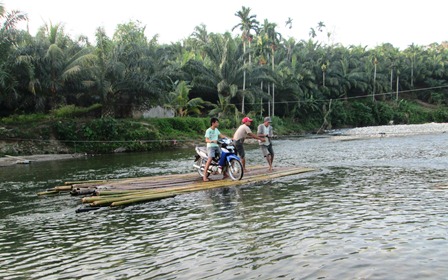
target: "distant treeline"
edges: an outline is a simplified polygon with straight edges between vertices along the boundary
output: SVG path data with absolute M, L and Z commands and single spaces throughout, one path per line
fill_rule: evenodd
M 345 46 L 330 43 L 331 37 L 322 22 L 310 30 L 310 38 L 299 40 L 284 37 L 277 30 L 277 25 L 265 19 L 261 24 L 246 6 L 236 13 L 236 29 L 241 31 L 240 35 L 209 33 L 205 25 L 197 26 L 187 39 L 169 44 L 159 44 L 156 36 L 149 39 L 145 36 L 145 26 L 133 21 L 118 25 L 112 38 L 108 37 L 102 28 L 97 29 L 94 44 L 86 37 L 73 38 L 65 33 L 62 24 L 45 24 L 35 36 L 15 27 L 17 23 L 26 19 L 26 15 L 18 11 L 6 12 L 0 5 L 0 117 L 20 114 L 51 113 L 66 108 L 96 108 L 96 117 L 130 118 L 136 112 L 159 106 L 173 110 L 176 116 L 217 116 L 221 118 L 239 118 L 244 115 L 257 116 L 269 115 L 305 122 L 324 123 L 325 127 L 383 124 L 394 119 L 399 122 L 410 122 L 409 101 L 418 101 L 437 106 L 441 111 L 437 118 L 446 122 L 446 106 L 448 102 L 448 48 L 444 43 L 427 46 L 412 45 L 402 51 L 387 42 L 372 49 L 362 46 Z M 326 43 L 317 39 L 327 33 Z

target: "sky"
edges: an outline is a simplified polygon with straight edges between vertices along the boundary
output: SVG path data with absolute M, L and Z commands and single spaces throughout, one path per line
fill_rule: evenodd
M 448 41 L 448 30 L 445 23 L 447 3 L 439 0 L 413 1 L 377 0 L 373 1 L 351 0 L 228 0 L 224 1 L 208 0 L 127 0 L 123 1 L 111 0 L 0 0 L 7 12 L 19 10 L 28 14 L 29 20 L 28 27 L 31 34 L 35 35 L 38 29 L 46 23 L 63 24 L 66 33 L 73 38 L 84 34 L 94 43 L 96 28 L 104 27 L 108 36 L 112 37 L 117 25 L 135 21 L 141 22 L 142 26 L 146 26 L 146 35 L 149 40 L 158 33 L 159 44 L 177 42 L 192 35 L 196 26 L 205 24 L 208 32 L 221 33 L 232 32 L 232 28 L 240 22 L 235 13 L 241 10 L 242 6 L 251 8 L 251 15 L 256 15 L 256 19 L 261 23 L 266 19 L 277 24 L 277 31 L 284 37 L 299 40 L 308 40 L 310 28 L 316 28 L 319 22 L 323 22 L 327 28 L 319 36 L 319 40 L 324 43 L 340 43 L 345 46 L 358 45 L 373 48 L 384 43 L 389 43 L 402 50 L 413 44 L 421 46 Z M 292 29 L 287 28 L 285 24 L 289 17 L 292 21 Z M 17 28 L 26 29 L 27 25 L 23 22 Z M 326 32 L 331 32 L 331 41 L 327 40 Z M 232 33 L 239 34 L 239 28 Z

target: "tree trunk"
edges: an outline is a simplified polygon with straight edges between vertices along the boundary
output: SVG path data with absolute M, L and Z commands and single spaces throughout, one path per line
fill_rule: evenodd
M 375 97 L 376 81 L 376 75 L 377 67 L 375 62 L 374 67 L 374 72 L 373 87 L 372 97 L 372 101 L 375 101 Z
M 268 104 L 268 114 L 270 117 L 271 113 L 271 102 L 269 99 Z M 270 97 L 270 90 L 271 86 L 269 82 L 268 84 L 268 88 L 267 86 L 268 90 L 268 94 Z
M 275 99 L 275 85 L 273 82 L 272 87 L 272 116 L 274 116 Z M 275 66 L 275 52 L 273 48 L 272 50 L 272 69 L 273 73 L 275 69 L 274 64 Z M 268 115 L 271 116 L 271 114 Z
M 263 99 L 261 96 L 260 101 L 260 116 L 263 117 Z M 263 81 L 261 81 L 261 91 L 263 91 Z
M 245 97 L 246 79 L 246 70 L 244 70 L 243 73 L 243 85 L 242 100 L 242 104 L 241 111 L 244 116 L 245 110 L 244 112 L 245 102 Z M 244 40 L 243 42 L 243 50 L 244 54 L 242 55 L 245 55 L 246 49 L 246 44 Z M 246 61 L 244 58 L 244 67 L 246 62 Z
M 323 107 L 323 112 L 325 113 L 323 123 L 319 130 L 318 129 L 317 134 L 321 134 L 323 131 L 323 130 L 331 128 L 331 123 L 328 122 L 327 119 L 328 116 L 331 112 L 332 99 L 331 98 L 328 106 L 328 110 L 327 112 L 324 104 Z

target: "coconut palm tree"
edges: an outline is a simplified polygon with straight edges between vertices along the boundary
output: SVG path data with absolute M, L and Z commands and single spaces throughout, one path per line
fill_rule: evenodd
M 232 105 L 231 100 L 234 96 L 230 95 L 228 96 L 224 96 L 220 94 L 218 94 L 218 100 L 217 104 L 212 105 L 213 109 L 209 111 L 209 116 L 218 116 L 218 118 L 226 117 L 231 116 L 236 116 L 238 112 L 238 111 L 237 107 L 233 104 Z
M 91 68 L 91 80 L 85 83 L 102 104 L 102 116 L 129 117 L 134 109 L 145 109 L 155 103 L 161 103 L 161 95 L 172 90 L 171 76 L 175 81 L 180 75 L 181 63 L 176 62 L 178 51 L 178 45 L 160 47 L 157 43 L 157 35 L 148 41 L 144 35 L 144 28 L 134 22 L 119 26 L 113 39 L 108 38 L 102 28 L 97 29 L 95 52 L 96 58 Z
M 324 23 L 321 21 L 319 21 L 317 27 L 318 31 L 321 32 L 322 32 L 324 27 L 326 27 Z
M 4 8 L 1 2 L 0 4 L 0 46 L 4 44 L 10 45 L 15 43 L 15 37 L 19 31 L 16 28 L 17 23 L 21 21 L 28 20 L 28 18 L 26 14 L 20 11 L 14 10 L 8 13 Z M 0 53 L 3 54 L 5 53 Z
M 257 31 L 259 22 L 256 19 L 256 15 L 250 15 L 251 9 L 243 6 L 241 10 L 234 14 L 240 18 L 241 22 L 233 27 L 232 31 L 239 27 L 242 32 L 243 50 L 244 54 L 246 54 L 246 42 L 248 42 L 250 47 L 252 39 L 251 30 Z M 245 98 L 244 93 L 246 89 L 246 69 L 243 72 L 243 81 L 242 92 L 243 90 L 241 109 L 242 114 L 244 114 Z M 251 56 L 249 53 L 249 66 L 251 63 Z M 244 59 L 244 64 L 246 64 L 246 59 Z
M 291 62 L 292 58 L 293 49 L 297 46 L 296 41 L 294 38 L 289 38 L 288 40 L 284 40 L 282 43 L 286 51 L 286 56 L 285 58 L 286 60 Z
M 206 54 L 203 50 L 204 46 L 208 44 L 210 40 L 208 31 L 205 24 L 201 24 L 201 25 L 195 27 L 193 32 L 189 38 L 185 41 L 185 44 L 188 51 L 190 47 L 197 51 L 201 56 L 202 59 L 204 59 Z
M 21 21 L 27 20 L 27 15 L 19 11 L 13 11 L 9 13 L 4 9 L 3 3 L 0 3 L 0 106 L 2 103 L 11 105 L 19 96 L 17 91 L 18 81 L 12 71 L 15 64 L 15 59 L 10 56 L 15 51 L 13 47 L 18 45 L 17 38 L 19 32 L 16 28 L 17 23 Z
M 292 24 L 293 18 L 292 20 L 289 16 L 288 19 L 285 23 L 285 27 L 289 27 L 287 28 L 290 29 L 292 28 Z
M 329 82 L 328 86 L 332 88 L 332 94 L 330 98 L 338 98 L 342 95 L 346 101 L 348 99 L 349 95 L 352 91 L 357 92 L 365 92 L 368 88 L 367 82 L 363 80 L 364 75 L 362 70 L 359 67 L 357 62 L 360 58 L 355 56 L 358 54 L 340 46 L 332 49 L 329 51 L 330 59 L 333 62 L 329 65 L 328 74 L 329 74 L 328 81 Z
M 408 62 L 404 64 L 404 70 L 400 72 L 402 72 L 402 82 L 404 75 L 409 75 L 409 85 L 408 85 L 410 89 L 415 89 L 416 81 L 421 78 L 422 74 L 424 71 L 425 52 L 423 47 L 413 44 L 406 48 L 403 53 Z
M 204 90 L 217 93 L 226 96 L 231 95 L 236 92 L 237 92 L 242 79 L 242 75 L 244 67 L 242 62 L 244 61 L 242 49 L 229 33 L 223 35 L 217 34 L 211 34 L 209 44 L 205 45 L 203 50 L 206 54 L 206 59 L 203 60 L 193 59 L 188 62 L 185 70 L 195 73 L 193 83 L 196 85 L 201 85 Z
M 265 19 L 261 29 L 261 36 L 262 36 L 266 39 L 267 39 L 271 52 L 270 54 L 271 58 L 271 64 L 272 70 L 274 73 L 275 69 L 275 52 L 280 42 L 282 37 L 280 33 L 276 31 L 277 24 L 269 22 L 267 19 Z M 272 83 L 272 116 L 276 115 L 275 114 L 274 110 L 275 104 L 275 83 Z
M 204 100 L 208 100 L 214 102 L 219 102 L 219 96 L 221 95 L 226 98 L 230 95 L 233 102 L 238 98 L 245 98 L 246 100 L 252 100 L 260 94 L 260 90 L 257 86 L 262 79 L 267 79 L 267 72 L 260 65 L 253 65 L 250 67 L 244 67 L 244 54 L 242 41 L 238 38 L 233 38 L 229 32 L 224 34 L 211 34 L 209 43 L 203 49 L 206 53 L 206 59 L 197 58 L 189 60 L 184 70 L 192 75 L 192 84 L 196 90 L 207 93 L 207 96 L 203 96 Z M 244 91 L 242 89 L 244 69 L 250 73 L 247 78 L 248 85 Z
M 79 91 L 86 73 L 85 74 L 86 67 L 92 63 L 94 56 L 90 47 L 82 47 L 76 42 L 70 39 L 65 33 L 61 24 L 50 24 L 42 27 L 35 38 L 31 47 L 24 47 L 21 57 L 24 66 L 31 64 L 32 73 L 30 77 L 29 89 L 41 99 L 41 101 L 46 103 L 45 107 L 42 107 L 43 103 L 39 105 L 40 110 L 53 109 L 57 106 L 65 104 L 69 95 L 75 96 L 77 91 Z
M 193 114 L 199 115 L 205 103 L 203 99 L 199 98 L 195 98 L 191 99 L 189 97 L 189 93 L 192 87 L 184 81 L 179 81 L 181 82 L 175 83 L 175 89 L 168 94 L 165 107 L 173 109 L 175 112 L 176 116 L 183 117 L 188 115 Z

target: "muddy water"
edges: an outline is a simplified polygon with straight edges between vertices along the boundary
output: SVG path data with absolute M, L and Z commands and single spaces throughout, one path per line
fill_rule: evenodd
M 154 202 L 116 209 L 102 209 L 98 211 L 76 214 L 75 210 L 80 207 L 79 199 L 65 195 L 40 198 L 35 193 L 60 184 L 64 181 L 142 176 L 192 172 L 193 151 L 187 150 L 146 154 L 109 155 L 56 162 L 33 163 L 29 165 L 0 168 L 0 279 L 289 279 L 443 279 L 447 277 L 448 181 L 446 170 L 448 166 L 448 134 L 432 135 L 337 142 L 329 137 L 312 137 L 276 140 L 274 144 L 276 165 L 297 165 L 315 167 L 318 171 L 245 186 L 207 191 L 200 191 Z M 248 165 L 263 164 L 260 151 L 256 147 L 248 150 Z

